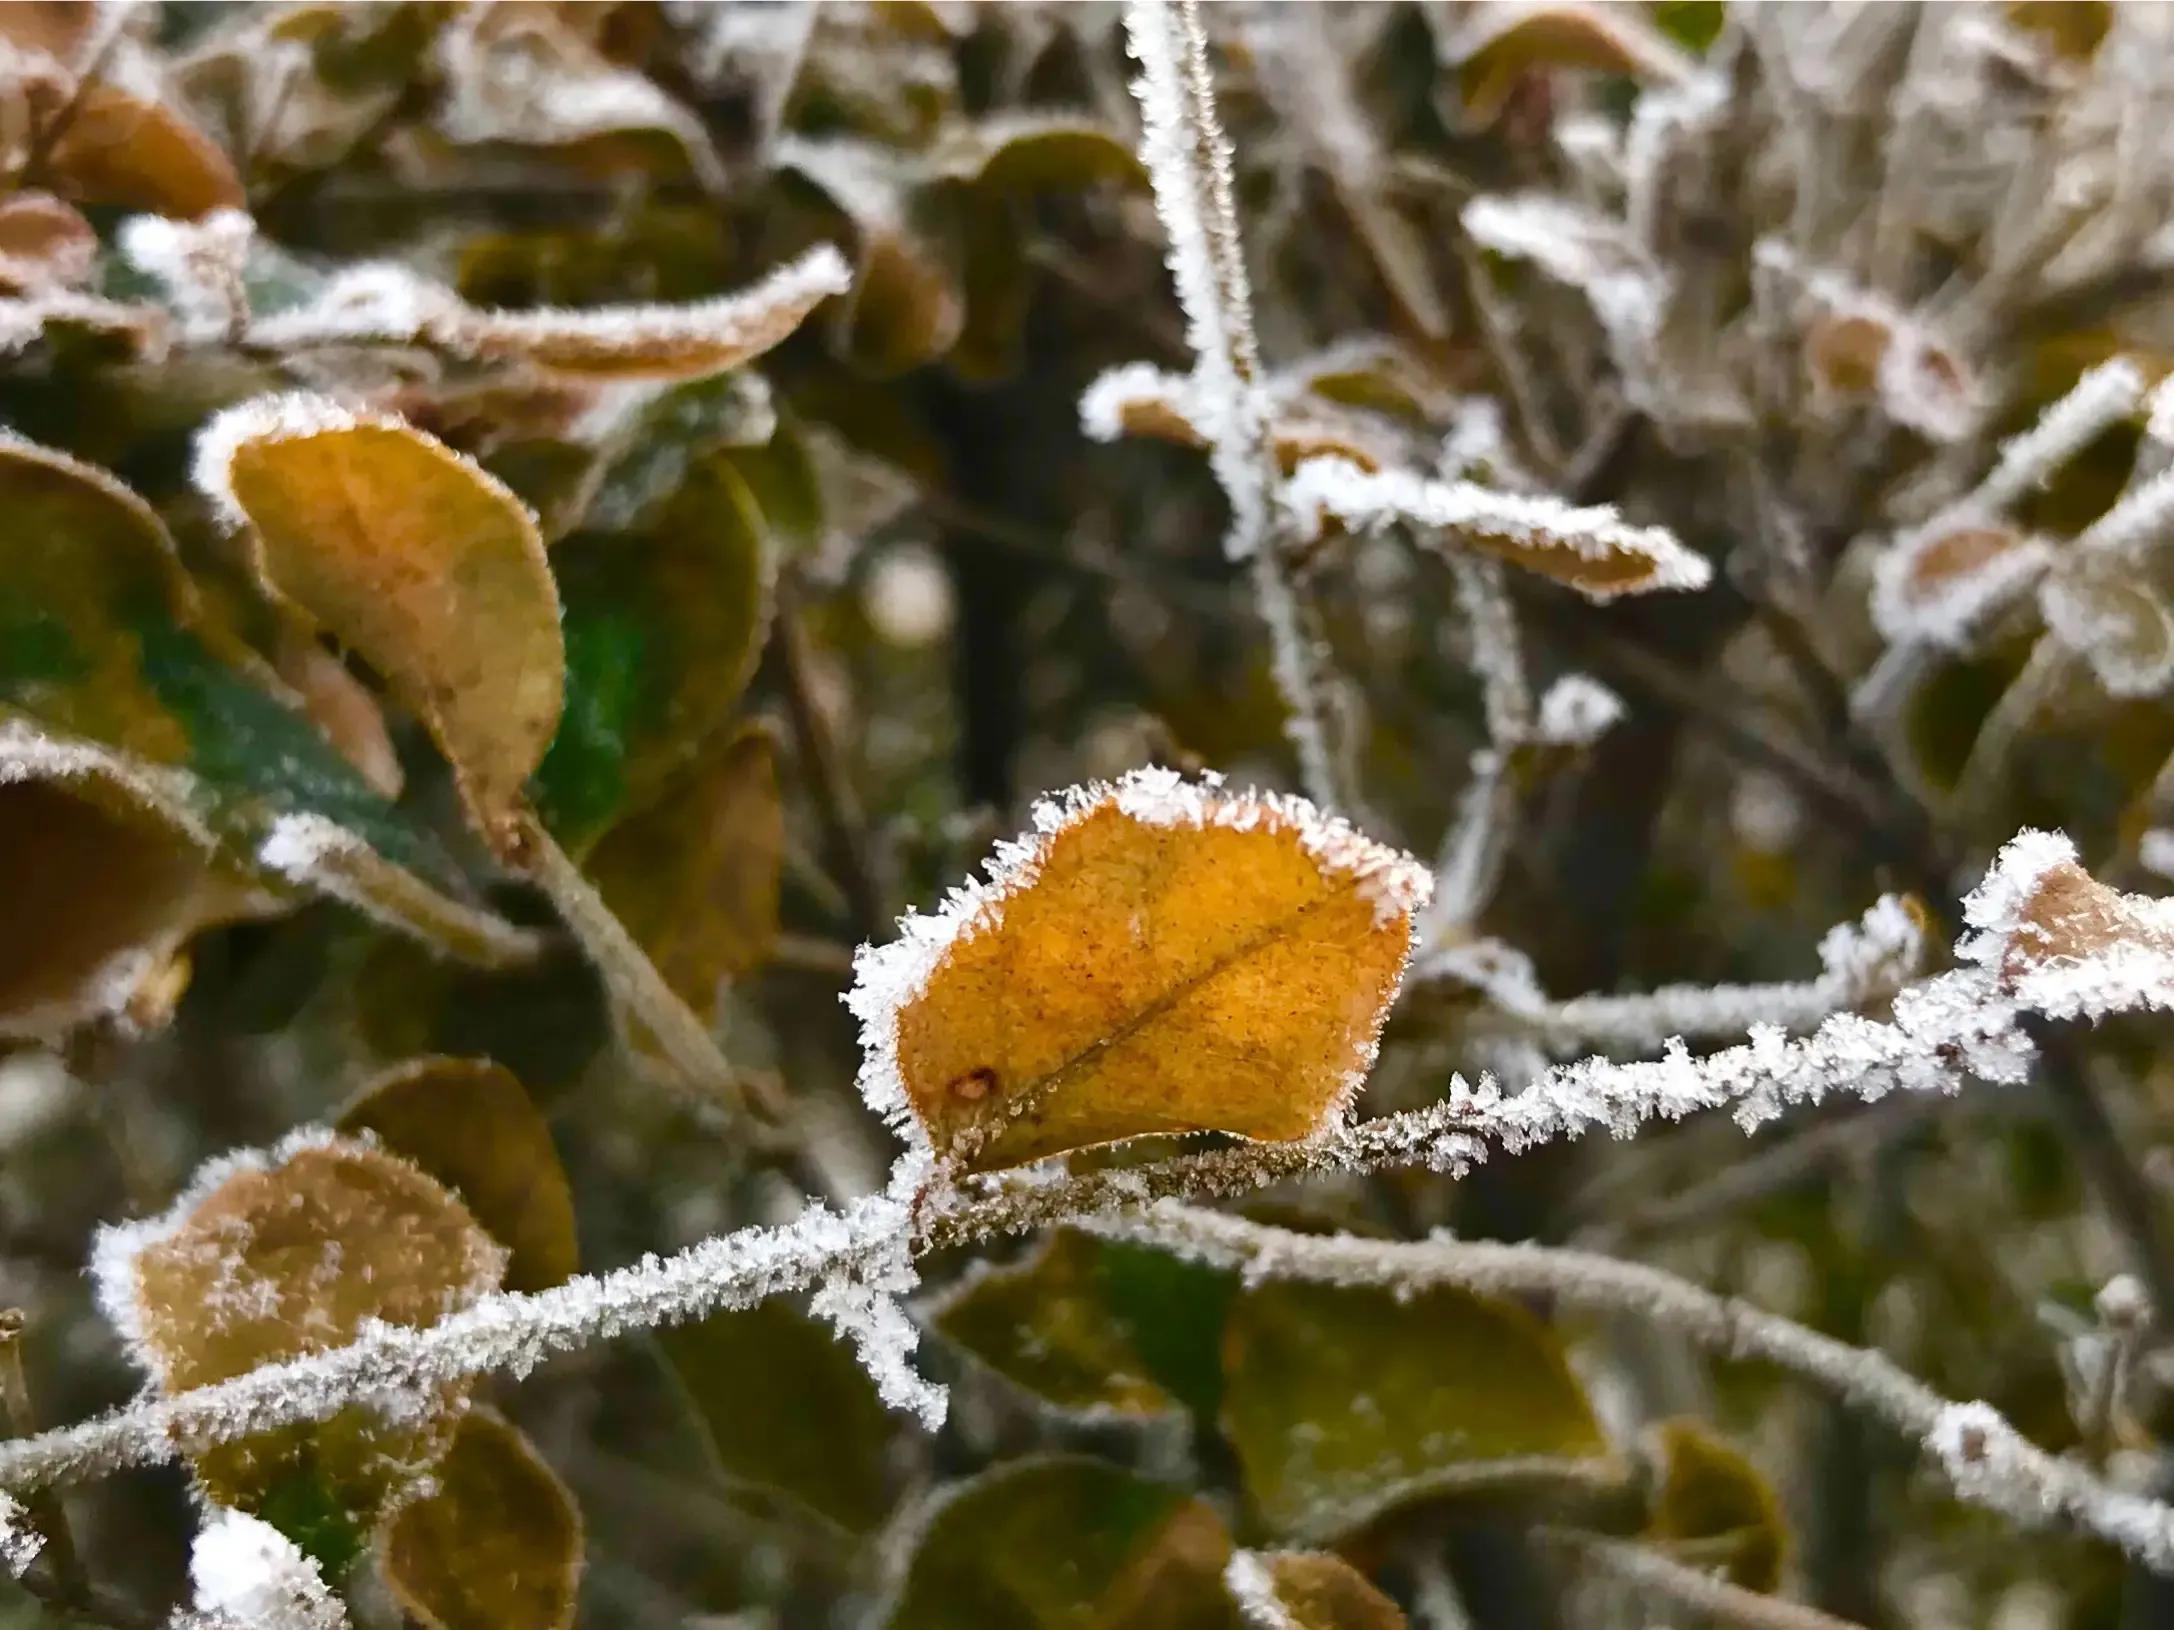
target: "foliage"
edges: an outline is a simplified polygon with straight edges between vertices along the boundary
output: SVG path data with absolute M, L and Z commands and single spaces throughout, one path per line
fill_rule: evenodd
M 0 1562 L 0 1623 L 489 1630 L 579 1623 L 1224 1630 L 1617 1625 L 1657 1613 L 1795 1630 L 1960 1622 L 2086 1629 L 2167 1621 L 2174 1596 L 2174 1051 L 2174 713 L 2174 358 L 2167 355 L 2174 20 L 2147 5 L 1395 4 L 78 3 L 0 6 Z

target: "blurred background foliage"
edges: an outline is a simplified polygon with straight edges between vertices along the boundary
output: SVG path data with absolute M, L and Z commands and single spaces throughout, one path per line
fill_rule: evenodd
M 332 812 L 400 872 L 355 884 L 375 915 L 241 866 L 199 864 L 96 780 L 0 784 L 0 1300 L 23 1311 L 7 1399 L 17 1432 L 116 1404 L 137 1384 L 79 1274 L 96 1224 L 162 1208 L 203 1159 L 316 1120 L 369 1129 L 462 1195 L 524 1289 L 790 1213 L 807 1183 L 865 1193 L 893 1150 L 855 1095 L 849 952 L 963 876 L 1039 791 L 1156 761 L 1288 784 L 1281 708 L 1207 463 L 1183 439 L 1088 440 L 1079 396 L 1109 366 L 1188 360 L 1136 140 L 1117 12 L 1103 4 L 75 5 L 0 10 L 0 422 L 119 479 L 149 505 L 0 446 L 0 698 L 9 714 L 194 772 L 245 836 L 282 811 Z M 1940 925 L 1992 845 L 2026 822 L 2065 826 L 2101 874 L 2143 884 L 2174 739 L 2163 695 L 2110 693 L 2072 662 L 2014 703 L 2045 631 L 2025 618 L 1928 657 L 1885 715 L 1850 700 L 1892 642 L 1866 610 L 1878 546 L 2109 356 L 2164 373 L 2172 316 L 2153 107 L 2174 68 L 2138 6 L 1971 7 L 1751 8 L 1685 2 L 1606 9 L 1399 3 L 1209 9 L 1265 348 L 1293 379 L 1294 444 L 1370 460 L 1438 442 L 1469 396 L 1504 401 L 1510 443 L 1544 488 L 1670 527 L 1720 569 L 1708 593 L 1595 609 L 1534 578 L 1514 585 L 1536 677 L 1593 672 L 1629 715 L 1591 747 L 1527 751 L 1514 765 L 1514 840 L 1485 924 L 1561 992 L 1808 976 L 1819 935 L 1890 889 L 1914 892 Z M 1665 1330 L 1465 1296 L 1241 1283 L 1146 1250 L 1066 1233 L 930 1268 L 923 1361 L 955 1388 L 940 1434 L 886 1412 L 846 1350 L 788 1301 L 561 1359 L 465 1418 L 444 1504 L 384 1535 L 349 1587 L 363 1623 L 548 1624 L 571 1604 L 486 1582 L 580 1547 L 583 1624 L 1235 1625 L 1220 1575 L 1234 1542 L 1273 1552 L 1305 1626 L 1675 1623 L 1546 1549 L 1542 1528 L 1610 1534 L 1871 1625 L 2061 1630 L 2174 1623 L 2174 1597 L 2092 1543 L 2011 1531 L 1925 1486 L 1910 1453 L 1793 1382 L 1704 1357 Z M 1292 1227 L 1573 1241 L 1652 1261 L 1890 1355 L 1952 1397 L 1989 1399 L 2040 1442 L 2165 1485 L 2166 1355 L 2093 1301 L 2117 1271 L 2174 1296 L 2174 1054 L 2140 1021 L 2056 1048 L 2029 1088 L 1807 1112 L 1749 1144 L 1708 1122 L 1436 1176 L 1306 1183 L 1254 1208 Z M 291 615 L 187 481 L 192 433 L 223 406 L 295 386 L 367 398 L 473 457 L 535 510 L 563 608 L 565 708 L 529 796 L 791 1141 L 801 1165 L 673 1093 L 541 904 L 463 825 L 454 777 L 386 678 Z M 660 383 L 374 336 L 266 339 L 356 268 L 391 261 L 481 309 L 707 300 L 827 241 L 846 252 L 853 284 L 754 365 Z M 1449 572 L 1393 536 L 1334 536 L 1307 563 L 1307 589 L 1354 696 L 1369 829 L 1426 854 L 1450 827 L 1484 713 Z M 1702 140 L 1632 186 L 1643 244 L 1678 280 L 1651 376 L 1627 378 L 1589 293 L 1472 237 L 1461 213 L 1480 194 L 1559 193 L 1613 221 L 1642 106 L 1704 93 Z M 149 1623 L 185 1590 L 187 1479 L 156 1470 L 68 1495 L 79 1563 L 3 1609 Z M 251 215 L 232 305 L 209 318 L 118 246 L 128 218 Z M 1367 1105 L 1401 1107 L 1496 1059 L 1449 998 L 1400 1011 Z M 2015 524 L 2060 540 L 2104 513 L 2157 445 L 2125 419 L 2022 499 Z M 1876 265 L 1888 320 L 1761 306 L 1754 242 L 1785 230 L 1805 262 Z M 1968 416 L 1927 430 L 1871 384 L 1925 309 L 1958 337 L 1926 365 Z M 368 1541 L 308 1477 L 266 1515 L 331 1563 Z M 152 956 L 123 1012 L 54 1026 L 76 983 L 123 947 Z M 2084 187 L 2055 232 L 2016 197 Z M 2022 710 L 1993 764 L 1980 740 Z

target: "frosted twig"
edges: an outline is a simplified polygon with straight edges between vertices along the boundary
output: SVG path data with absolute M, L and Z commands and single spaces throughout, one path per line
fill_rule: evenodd
M 1255 1552 L 1242 1548 L 1233 1551 L 1222 1573 L 1225 1588 L 1249 1630 L 1302 1630 L 1279 1597 L 1271 1572 Z
M 2145 383 L 2133 363 L 2117 358 L 2085 372 L 2069 392 L 2045 409 L 2032 427 L 2004 443 L 1996 466 L 1964 503 L 1983 512 L 1998 512 L 2041 485 L 2060 467 L 2107 428 L 2138 411 Z
M 1964 966 L 1899 993 L 1892 1023 L 1839 1014 L 1796 1042 L 1763 1028 L 1747 1044 L 1695 1059 L 1676 1047 L 1658 1061 L 1614 1065 L 1598 1058 L 1546 1071 L 1517 1097 L 1455 1078 L 1447 1100 L 1292 1142 L 1244 1144 L 1179 1156 L 1146 1166 L 1065 1173 L 1049 1167 L 977 1177 L 810 1210 L 785 1226 L 751 1228 L 600 1276 L 579 1276 L 543 1293 L 489 1295 L 423 1329 L 373 1324 L 354 1342 L 0 1446 L 0 1491 L 14 1493 L 171 1458 L 196 1447 L 331 1416 L 357 1396 L 417 1392 L 493 1371 L 524 1375 L 547 1358 L 599 1340 L 742 1306 L 910 1255 L 1136 1208 L 1170 1196 L 1228 1195 L 1311 1172 L 1361 1172 L 1413 1164 L 1462 1175 L 1497 1145 L 1510 1153 L 1601 1128 L 1626 1137 L 1646 1121 L 1728 1106 L 1748 1129 L 1792 1106 L 1843 1092 L 1875 1100 L 1895 1090 L 1953 1092 L 1969 1074 L 2000 1083 L 2022 1080 L 2034 1050 L 2021 1016 L 2095 1017 L 2120 1010 L 2174 1005 L 2174 959 L 2160 937 L 2174 935 L 2174 905 L 2104 892 L 2093 921 L 2104 937 L 2066 954 L 2034 914 L 2046 886 L 2074 862 L 2065 839 L 2027 833 L 2009 846 L 1965 907 L 1973 931 L 1957 949 Z M 1903 1420 L 1915 1423 L 1942 1400 L 1905 1397 Z M 1351 1240 L 1316 1242 L 1365 1252 L 1383 1246 Z M 2151 934 L 2150 946 L 2127 943 L 2121 929 Z M 2032 958 L 2020 971 L 2007 966 L 2018 947 Z
M 20 1576 L 32 1565 L 44 1547 L 44 1540 L 31 1525 L 28 1512 L 21 1502 L 5 1492 L 0 1492 L 0 1563 L 11 1575 Z
M 1543 1544 L 1566 1553 L 1580 1562 L 1713 1621 L 1750 1630 L 1863 1630 L 1860 1625 L 1810 1606 L 1733 1584 L 1723 1577 L 1680 1563 L 1653 1547 L 1559 1527 L 1543 1527 L 1534 1531 Z
M 1089 1223 L 1093 1231 L 1160 1247 L 1257 1282 L 1274 1279 L 1391 1287 L 1406 1292 L 1442 1284 L 1494 1295 L 1547 1295 L 1561 1305 L 1587 1312 L 1624 1314 L 1662 1324 L 1729 1358 L 1765 1360 L 1813 1382 L 1920 1443 L 1964 1499 L 2027 1522 L 2066 1521 L 2109 1540 L 2162 1572 L 2174 1573 L 2174 1508 L 2118 1490 L 2082 1467 L 2037 1450 L 1986 1404 L 1954 1404 L 1885 1358 L 1643 1264 L 1563 1248 L 1437 1237 L 1411 1242 L 1302 1234 L 1167 1200 L 1132 1214 Z
M 1128 42 L 1143 71 L 1132 87 L 1143 118 L 1140 152 L 1170 244 L 1169 261 L 1195 359 L 1190 405 L 1209 444 L 1209 460 L 1232 510 L 1225 550 L 1234 558 L 1250 559 L 1256 602 L 1270 636 L 1272 672 L 1288 711 L 1287 732 L 1298 755 L 1303 788 L 1323 805 L 1345 804 L 1330 743 L 1321 648 L 1307 627 L 1282 553 L 1274 503 L 1275 466 L 1270 452 L 1250 291 L 1232 198 L 1231 149 L 1217 118 L 1205 33 L 1195 1 L 1135 0 L 1125 13 Z

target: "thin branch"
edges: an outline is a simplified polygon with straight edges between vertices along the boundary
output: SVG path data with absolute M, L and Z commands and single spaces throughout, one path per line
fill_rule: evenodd
M 1655 1594 L 1712 1622 L 1752 1630 L 1864 1630 L 1854 1621 L 1840 1618 L 1813 1607 L 1735 1585 L 1720 1577 L 1678 1562 L 1650 1547 L 1558 1527 L 1539 1527 L 1532 1532 L 1542 1544 L 1636 1588 Z
M 1596 1254 L 1534 1245 L 1436 1238 L 1406 1242 L 1302 1234 L 1167 1201 L 1135 1214 L 1095 1224 L 1098 1232 L 1173 1251 L 1255 1281 L 1276 1278 L 1410 1290 L 1447 1285 L 1494 1295 L 1543 1295 L 1581 1311 L 1635 1316 L 1666 1325 L 1727 1358 L 1764 1360 L 1799 1375 L 1920 1443 L 1963 1499 L 2023 1520 L 2059 1519 L 2111 1541 L 2163 1571 L 2174 1571 L 2174 1509 L 2108 1485 L 2086 1468 L 2038 1451 L 1987 1405 L 1950 1402 L 1877 1352 L 1850 1345 L 1736 1299 L 1717 1295 L 1660 1270 Z

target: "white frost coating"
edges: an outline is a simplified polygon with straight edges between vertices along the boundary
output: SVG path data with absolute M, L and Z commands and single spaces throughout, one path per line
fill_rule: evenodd
M 925 1150 L 909 1150 L 895 1162 L 881 1203 L 891 1206 L 891 1232 L 881 1247 L 821 1280 L 811 1300 L 811 1310 L 852 1343 L 857 1357 L 876 1385 L 880 1398 L 890 1407 L 915 1414 L 931 1433 L 941 1428 L 949 1409 L 947 1389 L 923 1378 L 911 1363 L 920 1332 L 901 1300 L 917 1287 L 920 1279 L 911 1255 L 912 1213 L 916 1198 L 930 1184 L 935 1164 Z
M 1114 443 L 1126 434 L 1125 422 L 1128 409 L 1147 405 L 1191 425 L 1196 422 L 1193 382 L 1189 376 L 1172 373 L 1145 362 L 1130 362 L 1105 370 L 1082 393 L 1078 407 L 1082 431 L 1092 440 Z
M 2137 411 L 2145 384 L 2137 368 L 2125 359 L 2118 358 L 2086 371 L 2068 393 L 2045 409 L 2033 426 L 2004 444 L 1997 464 L 1969 500 L 1989 511 L 1999 510 L 2040 486 L 2064 463 L 2109 427 Z
M 2074 846 L 2063 834 L 2026 830 L 2005 846 L 1980 886 L 1965 903 L 1965 920 L 1975 932 L 1958 944 L 1957 955 L 1999 978 L 2014 1006 L 2057 1019 L 2098 1018 L 2119 1012 L 2174 1009 L 2174 900 L 2119 893 L 2092 883 L 2076 905 L 2087 914 L 2080 927 L 2092 937 L 2085 954 L 2048 954 L 2047 929 L 2032 916 L 2050 872 L 2077 864 Z
M 2147 401 L 2146 434 L 2163 448 L 2174 448 L 2174 375 L 2170 375 L 2153 389 Z
M 2138 845 L 2138 860 L 2146 868 L 2163 878 L 2174 880 L 2174 828 L 2156 827 L 2143 832 Z
M 2075 539 L 2075 548 L 2081 552 L 2131 557 L 2152 545 L 2163 544 L 2174 532 L 2174 470 L 2164 471 L 2125 494 Z
M 2174 1571 L 2174 1509 L 2147 1498 L 2107 1487 L 2076 1464 L 2050 1456 L 2025 1439 L 1989 1404 L 1975 1402 L 1950 1404 L 1941 1410 L 1923 1444 L 1965 1498 L 2030 1524 L 2071 1521 L 2110 1539 L 2161 1572 Z
M 203 801 L 199 783 L 190 772 L 125 756 L 93 743 L 50 736 L 22 720 L 0 720 L 0 786 L 27 782 L 91 780 L 103 782 L 125 794 L 132 802 L 154 812 L 207 854 L 217 847 L 217 838 L 196 812 Z
M 1704 588 L 1711 580 L 1711 564 L 1679 542 L 1666 528 L 1628 525 L 1610 506 L 1578 507 L 1550 497 L 1506 493 L 1462 481 L 1431 480 L 1408 471 L 1369 472 L 1347 459 L 1313 458 L 1300 465 L 1285 489 L 1286 499 L 1306 536 L 1318 536 L 1327 515 L 1353 527 L 1381 527 L 1404 522 L 1433 532 L 1470 532 L 1503 538 L 1519 546 L 1560 548 L 1598 564 L 1628 555 L 1644 562 L 1647 570 L 1635 579 L 1571 584 L 1591 601 L 1603 602 L 1627 593 Z
M 256 1517 L 237 1510 L 208 1507 L 192 1548 L 190 1567 L 195 1612 L 213 1621 L 256 1630 L 343 1630 L 349 1621 L 340 1600 L 330 1591 L 310 1559 L 280 1531 Z
M 328 857 L 351 854 L 365 846 L 358 836 L 324 817 L 308 813 L 277 816 L 258 847 L 258 863 L 298 884 L 319 884 L 327 881 L 323 868 Z
M 1283 1605 L 1268 1567 L 1255 1552 L 1241 1548 L 1233 1551 L 1223 1571 L 1223 1584 L 1250 1630 L 1299 1630 L 1297 1623 Z
M 362 262 L 339 269 L 306 303 L 252 321 L 249 335 L 254 342 L 275 349 L 342 343 L 415 343 L 424 338 L 435 324 L 465 309 L 457 293 L 395 262 Z
M 2128 698 L 2148 697 L 2163 692 L 2174 679 L 2174 622 L 2164 601 L 2146 582 L 2104 578 L 2096 574 L 2070 570 L 2049 578 L 2040 587 L 2039 606 L 2049 631 L 2068 650 L 2082 657 L 2109 696 Z
M 1627 714 L 1624 704 L 1617 694 L 1593 678 L 1583 674 L 1567 674 L 1554 682 L 1541 699 L 1536 727 L 1537 739 L 1552 746 L 1588 747 Z
M 30 1527 L 28 1513 L 19 1501 L 4 1492 L 0 1492 L 0 1564 L 12 1575 L 19 1577 L 30 1567 L 44 1547 L 43 1537 Z
M 256 225 L 246 212 L 226 207 L 192 222 L 145 214 L 129 218 L 119 230 L 119 248 L 130 265 L 162 284 L 178 318 L 183 339 L 196 343 L 213 342 L 240 328 L 247 318 L 247 304 L 242 277 Z
M 1476 243 L 1499 254 L 1529 261 L 1547 276 L 1586 295 L 1626 374 L 1650 375 L 1654 363 L 1652 348 L 1661 326 L 1670 289 L 1667 274 L 1650 262 L 1622 224 L 1563 199 L 1540 194 L 1483 195 L 1466 204 L 1460 221 Z
M 860 1023 L 863 1060 L 858 1083 L 865 1100 L 915 1149 L 926 1149 L 926 1136 L 912 1112 L 897 1058 L 899 1022 L 904 1010 L 920 998 L 952 949 L 996 928 L 1008 901 L 1032 888 L 1059 834 L 1103 809 L 1114 807 L 1136 822 L 1154 828 L 1265 830 L 1293 834 L 1329 878 L 1347 879 L 1384 922 L 1399 914 L 1416 915 L 1433 886 L 1426 868 L 1411 857 L 1369 838 L 1340 818 L 1324 814 L 1303 798 L 1273 793 L 1228 793 L 1217 775 L 1192 783 L 1170 769 L 1151 767 L 1132 772 L 1116 783 L 1090 782 L 1034 804 L 1031 831 L 995 845 L 983 880 L 969 876 L 929 915 L 911 911 L 898 921 L 899 936 L 885 945 L 863 945 L 855 955 L 855 981 L 843 1000 Z M 1371 1063 L 1371 1048 L 1355 1069 L 1360 1080 Z

